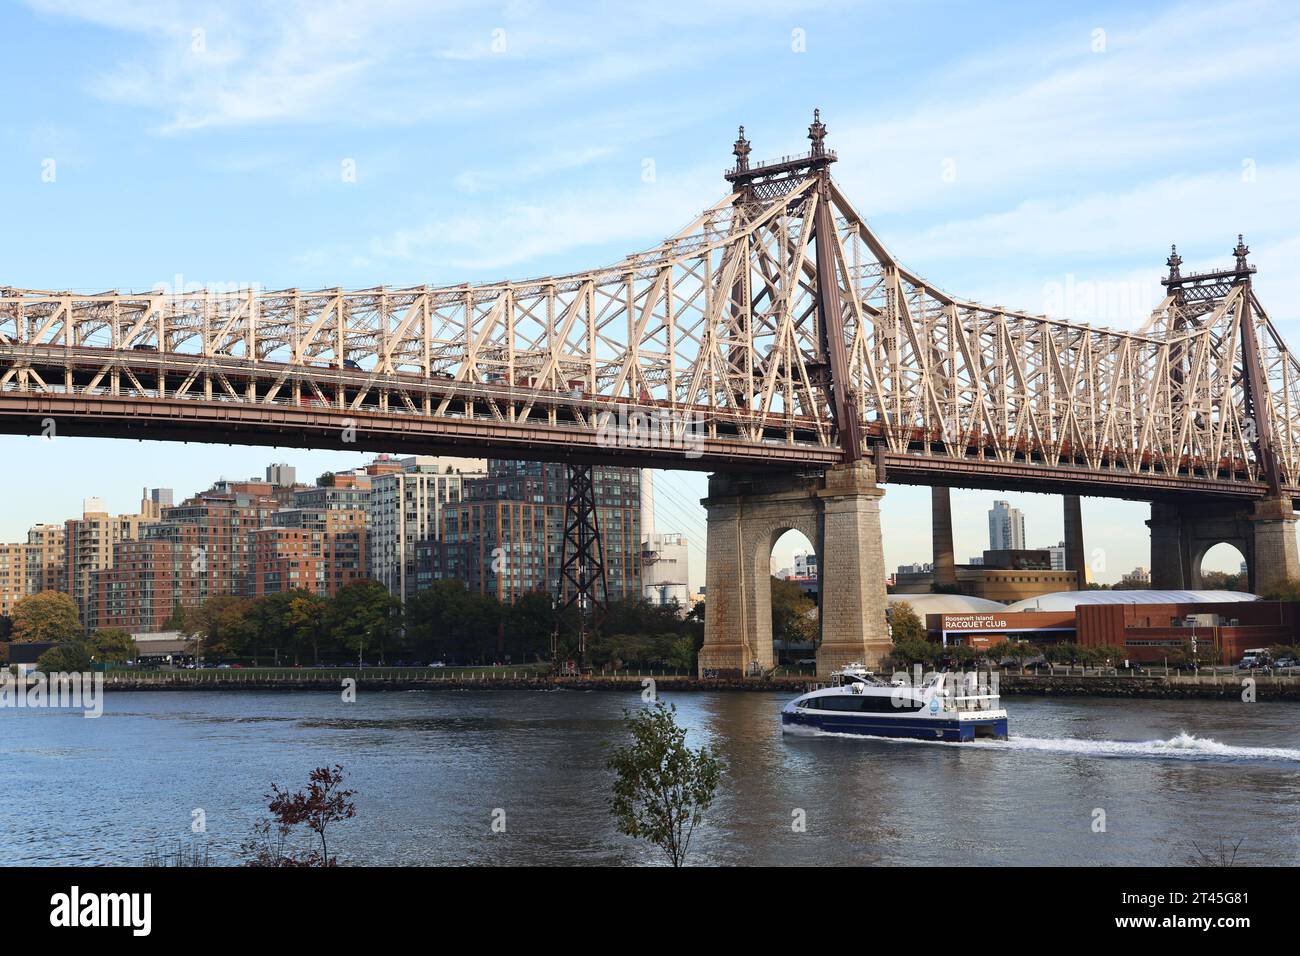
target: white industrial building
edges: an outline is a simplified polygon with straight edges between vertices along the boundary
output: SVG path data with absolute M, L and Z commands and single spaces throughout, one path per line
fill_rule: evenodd
M 642 536 L 642 592 L 646 600 L 657 605 L 677 604 L 685 612 L 690 608 L 689 568 L 689 541 L 680 533 L 656 533 L 654 511 L 653 472 L 649 468 L 641 471 L 640 525 Z

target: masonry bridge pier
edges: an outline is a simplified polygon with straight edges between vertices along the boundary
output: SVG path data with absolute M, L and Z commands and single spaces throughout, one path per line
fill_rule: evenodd
M 707 547 L 705 637 L 699 660 L 700 672 L 725 676 L 766 671 L 774 666 L 770 593 L 772 547 L 787 530 L 797 530 L 807 537 L 819 556 L 820 633 L 817 655 L 819 673 L 828 673 L 850 662 L 867 661 L 876 666 L 892 645 L 884 612 L 886 604 L 885 575 L 879 508 L 884 491 L 877 483 L 874 464 L 862 460 L 828 468 L 821 474 L 750 478 L 719 474 L 710 476 L 709 495 L 703 502 L 707 512 Z
M 1297 556 L 1296 517 L 1290 496 L 1278 496 L 1243 503 L 1190 499 L 1153 502 L 1150 521 L 1152 586 L 1161 589 L 1197 589 L 1202 586 L 1201 563 L 1207 552 L 1219 543 L 1227 543 L 1235 547 L 1245 558 L 1249 592 L 1265 594 L 1300 576 L 1300 560 Z

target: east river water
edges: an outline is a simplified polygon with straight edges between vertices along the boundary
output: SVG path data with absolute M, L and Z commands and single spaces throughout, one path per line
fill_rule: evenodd
M 0 864 L 142 864 L 150 851 L 205 846 L 213 863 L 236 863 L 272 782 L 298 790 L 313 766 L 342 764 L 356 796 L 357 816 L 332 830 L 332 844 L 344 862 L 394 865 L 623 864 L 661 861 L 656 852 L 618 835 L 608 808 L 612 776 L 604 766 L 610 749 L 624 738 L 622 711 L 641 705 L 637 693 L 564 691 L 362 691 L 355 704 L 321 692 L 108 692 L 102 718 L 85 720 L 77 711 L 0 709 Z M 662 695 L 677 706 L 691 743 L 714 746 L 727 764 L 718 799 L 696 839 L 690 862 L 718 865 L 1184 864 L 1201 850 L 1239 843 L 1238 863 L 1300 864 L 1300 704 L 1004 698 L 1011 715 L 1011 740 L 954 745 L 861 739 L 786 737 L 778 722 L 785 695 L 753 693 L 680 693 Z M 195 819 L 203 819 L 207 832 L 192 833 Z

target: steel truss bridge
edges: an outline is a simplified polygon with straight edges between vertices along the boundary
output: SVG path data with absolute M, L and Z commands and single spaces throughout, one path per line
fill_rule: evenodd
M 98 293 L 0 287 L 0 432 L 39 435 L 52 419 L 61 435 L 449 453 L 727 471 L 810 470 L 874 455 L 878 472 L 892 481 L 1150 498 L 1193 493 L 1238 498 L 1295 493 L 1300 469 L 1300 369 L 1253 290 L 1246 246 L 1239 241 L 1229 269 L 1184 275 L 1174 251 L 1164 299 L 1141 328 L 1122 332 L 953 298 L 898 262 L 831 178 L 824 125 L 815 117 L 808 154 L 752 165 L 742 127 L 727 195 L 666 241 L 606 268 L 521 282 L 436 287 L 212 292 Z

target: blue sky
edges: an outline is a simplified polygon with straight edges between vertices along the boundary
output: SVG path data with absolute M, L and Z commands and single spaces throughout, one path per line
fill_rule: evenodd
M 0 284 L 77 289 L 148 289 L 160 282 L 308 287 L 460 282 L 549 274 L 593 267 L 659 241 L 723 194 L 736 124 L 745 123 L 757 158 L 802 150 L 812 107 L 822 108 L 840 182 L 892 251 L 937 286 L 966 297 L 1120 326 L 1135 324 L 1156 300 L 1170 241 L 1193 269 L 1225 260 L 1239 230 L 1252 246 L 1259 293 L 1292 342 L 1300 344 L 1300 10 L 1283 3 L 1134 4 L 788 3 L 753 0 L 702 4 L 184 3 L 161 0 L 32 0 L 0 7 L 6 55 L 0 63 L 0 195 L 7 221 L 0 247 Z M 101 495 L 114 510 L 134 510 L 142 485 L 168 485 L 184 497 L 220 476 L 245 477 L 282 458 L 308 475 L 359 463 L 359 454 L 0 436 L 0 454 L 23 465 L 0 474 L 0 539 L 19 540 L 29 523 L 77 514 L 82 496 Z M 1103 581 L 1148 561 L 1144 505 L 1086 500 L 1087 545 L 1104 550 Z M 888 563 L 928 559 L 928 491 L 891 486 L 884 504 Z M 703 538 L 703 476 L 674 473 L 659 482 L 659 526 Z M 954 500 L 959 560 L 984 548 L 989 493 L 959 493 Z M 1059 502 L 1047 496 L 1006 495 L 1026 511 L 1031 546 L 1061 538 Z

